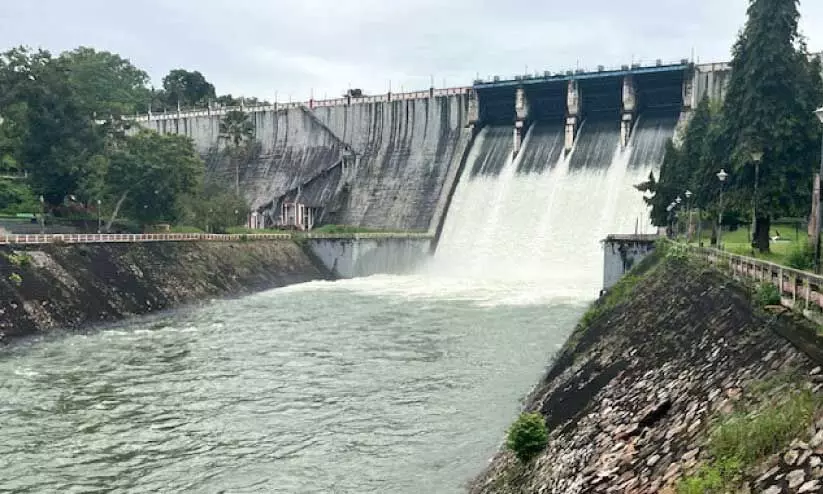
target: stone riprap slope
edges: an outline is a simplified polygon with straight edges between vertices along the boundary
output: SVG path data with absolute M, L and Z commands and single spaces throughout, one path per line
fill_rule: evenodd
M 228 243 L 208 242 L 161 242 L 155 243 L 52 245 L 16 249 L 7 247 L 0 248 L 0 340 L 61 328 L 78 328 L 92 323 L 117 320 L 130 315 L 142 314 L 212 297 L 247 292 L 329 277 L 325 270 L 318 267 L 302 248 L 290 240 Z
M 612 308 L 604 301 L 584 321 L 558 356 L 554 366 L 528 399 L 526 409 L 542 413 L 550 430 L 549 446 L 534 461 L 522 467 L 510 452 L 501 452 L 470 488 L 471 493 L 633 493 L 674 492 L 680 478 L 695 473 L 701 465 L 712 460 L 707 447 L 713 424 L 747 400 L 761 384 L 790 374 L 792 386 L 810 390 L 820 398 L 819 367 L 779 334 L 814 334 L 815 330 L 787 315 L 772 315 L 753 308 L 748 290 L 718 272 L 682 261 L 663 261 Z M 823 420 L 810 428 L 778 456 L 748 469 L 744 480 L 751 492 L 823 492 Z

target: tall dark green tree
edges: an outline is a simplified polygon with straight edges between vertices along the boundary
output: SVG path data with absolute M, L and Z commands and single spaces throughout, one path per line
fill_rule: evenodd
M 798 32 L 798 0 L 751 0 L 746 25 L 733 49 L 732 72 L 723 109 L 721 132 L 712 150 L 714 161 L 725 165 L 730 174 L 728 199 L 730 206 L 739 210 L 756 210 L 754 241 L 757 248 L 764 252 L 769 250 L 769 227 L 772 219 L 781 216 L 804 216 L 809 210 L 812 177 L 820 156 L 820 129 L 813 112 L 823 101 L 823 86 L 820 79 L 818 62 L 812 62 Z M 764 153 L 759 165 L 752 155 L 756 152 Z
M 707 97 L 698 104 L 684 132 L 680 147 L 676 148 L 672 140 L 666 143 L 664 160 L 661 166 L 659 181 L 655 181 L 653 175 L 647 183 L 637 185 L 639 190 L 653 192 L 652 199 L 647 199 L 647 203 L 652 206 L 651 217 L 653 224 L 660 226 L 667 225 L 670 218 L 666 207 L 679 197 L 685 201 L 685 193 L 688 189 L 694 194 L 693 205 L 700 205 L 699 199 L 702 197 L 707 202 L 711 196 L 711 191 L 702 191 L 701 168 L 705 160 L 706 142 L 712 123 L 711 104 Z

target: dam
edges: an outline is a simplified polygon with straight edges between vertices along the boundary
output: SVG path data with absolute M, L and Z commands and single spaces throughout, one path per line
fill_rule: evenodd
M 458 493 L 485 467 L 534 382 L 545 372 L 548 357 L 561 346 L 601 287 L 602 239 L 609 233 L 651 233 L 643 197 L 632 187 L 660 165 L 664 142 L 674 135 L 701 94 L 722 94 L 722 72 L 678 63 L 506 80 L 478 81 L 468 87 L 243 109 L 255 125 L 254 151 L 240 166 L 241 190 L 272 227 L 282 220 L 285 204 L 301 204 L 317 222 L 428 231 L 438 244 L 434 254 L 414 270 L 338 281 L 318 280 L 117 323 L 84 333 L 26 341 L 0 357 L 0 455 L 8 461 L 0 478 L 0 492 L 223 492 Z M 140 126 L 190 135 L 207 161 L 211 177 L 229 181 L 235 170 L 221 154 L 219 123 L 227 108 L 137 117 Z
M 232 184 L 236 170 L 228 158 L 219 132 L 221 119 L 231 110 L 243 111 L 254 125 L 254 138 L 237 169 L 242 193 L 264 220 L 254 226 L 275 226 L 289 223 L 340 224 L 374 228 L 436 232 L 442 228 L 449 202 L 463 167 L 475 152 L 471 175 L 500 173 L 507 154 L 523 155 L 518 164 L 518 173 L 542 172 L 558 163 L 559 156 L 571 156 L 569 167 L 574 171 L 589 166 L 604 168 L 612 162 L 614 150 L 636 148 L 628 157 L 632 170 L 661 162 L 664 140 L 673 136 L 703 96 L 722 100 L 729 71 L 725 64 L 695 65 L 684 59 L 674 64 L 628 65 L 615 69 L 522 75 L 506 80 L 475 81 L 472 86 L 378 95 L 239 108 L 214 108 L 138 116 L 133 119 L 138 125 L 163 133 L 178 133 L 190 136 L 207 163 L 209 178 Z

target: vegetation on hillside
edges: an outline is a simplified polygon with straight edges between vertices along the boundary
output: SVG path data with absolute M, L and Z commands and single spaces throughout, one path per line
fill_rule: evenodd
M 140 112 L 205 106 L 214 102 L 236 104 L 237 100 L 230 96 L 217 98 L 214 87 L 200 72 L 174 69 L 163 80 L 163 89 L 150 88 L 148 74 L 120 55 L 83 46 L 54 57 L 49 51 L 18 47 L 0 54 L 0 214 L 40 213 L 41 209 L 60 217 L 96 218 L 99 214 L 110 228 L 121 216 L 144 225 L 189 221 L 203 230 L 217 231 L 245 223 L 248 206 L 239 196 L 238 170 L 233 184 L 204 184 L 205 166 L 196 152 L 192 141 L 184 136 L 158 134 L 147 130 L 137 132 L 123 116 Z M 236 168 L 241 145 L 250 139 L 253 129 L 244 113 L 235 110 L 221 127 L 221 136 L 229 142 Z
M 772 220 L 782 217 L 805 217 L 810 211 L 812 177 L 820 162 L 821 127 L 812 112 L 823 104 L 823 84 L 819 57 L 812 58 L 798 30 L 798 0 L 752 0 L 748 10 L 748 20 L 733 49 L 730 80 L 723 105 L 703 99 L 697 107 L 679 148 L 670 143 L 658 181 L 652 177 L 638 188 L 651 191 L 652 219 L 659 227 L 669 223 L 667 206 L 688 189 L 695 193 L 690 204 L 716 217 L 721 182 L 715 176 L 722 167 L 729 175 L 725 187 L 725 210 L 745 219 L 756 215 L 754 244 L 762 253 L 769 250 L 769 231 Z

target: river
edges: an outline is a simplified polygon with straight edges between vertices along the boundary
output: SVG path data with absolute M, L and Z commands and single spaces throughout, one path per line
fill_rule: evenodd
M 436 256 L 415 274 L 303 284 L 126 322 L 117 326 L 20 344 L 0 354 L 0 492 L 203 492 L 459 494 L 497 450 L 524 399 L 600 287 L 603 255 L 599 241 L 608 233 L 632 232 L 644 227 L 645 204 L 633 185 L 647 178 L 650 169 L 628 165 L 631 151 L 615 152 L 610 163 L 597 163 L 580 171 L 570 170 L 568 156 L 555 163 L 532 163 L 523 169 L 541 172 L 519 174 L 520 163 L 507 152 L 493 159 L 506 161 L 487 174 L 469 177 L 497 149 L 510 145 L 510 134 L 484 132 L 469 158 L 448 215 Z M 552 136 L 527 137 L 525 146 L 555 146 Z
M 408 277 L 379 276 L 357 280 L 309 283 L 131 321 L 95 331 L 17 344 L 0 357 L 0 492 L 117 492 L 458 493 L 495 452 L 522 399 L 544 370 L 549 354 L 559 346 L 584 308 L 582 303 L 560 299 L 551 306 L 501 298 L 500 293 L 480 287 Z

